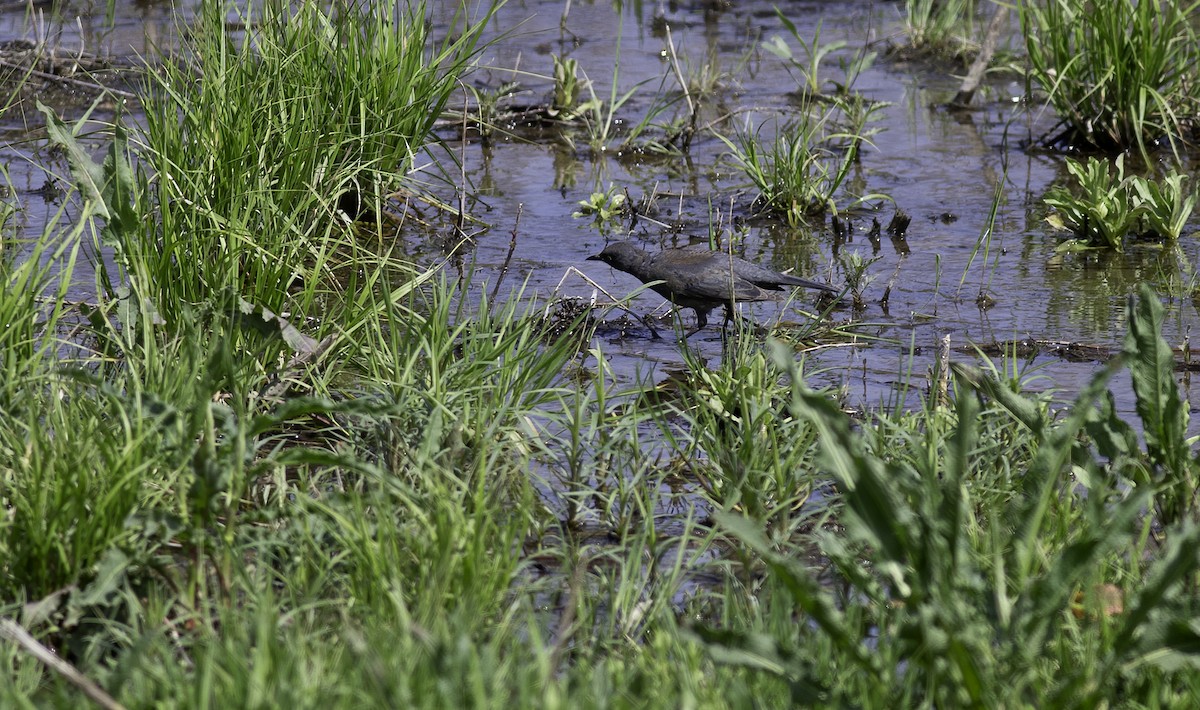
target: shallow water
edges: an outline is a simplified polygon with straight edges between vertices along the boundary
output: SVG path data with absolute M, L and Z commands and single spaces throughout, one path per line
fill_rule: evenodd
M 892 201 L 850 213 L 851 238 L 835 239 L 828 219 L 800 231 L 763 221 L 751 221 L 738 248 L 748 258 L 841 286 L 847 277 L 837 257 L 854 252 L 871 260 L 862 312 L 841 306 L 829 316 L 836 322 L 858 322 L 858 332 L 886 340 L 819 349 L 807 355 L 806 368 L 818 383 L 840 386 L 853 406 L 870 407 L 894 400 L 896 384 L 912 379 L 908 404 L 915 403 L 942 336 L 949 335 L 958 360 L 972 360 L 970 345 L 1027 339 L 1120 348 L 1126 299 L 1142 280 L 1169 294 L 1171 282 L 1188 284 L 1200 255 L 1194 235 L 1184 235 L 1178 250 L 1133 246 L 1123 254 L 1058 254 L 1061 239 L 1045 223 L 1041 199 L 1048 187 L 1065 179 L 1062 157 L 1025 151 L 1024 145 L 1054 123 L 1048 111 L 1018 101 L 1021 87 L 1010 77 L 994 80 L 968 114 L 936 108 L 953 97 L 962 68 L 883 57 L 888 41 L 901 39 L 900 7 L 891 2 L 740 2 L 723 11 L 717 2 L 665 3 L 569 3 L 513 0 L 504 5 L 488 29 L 493 43 L 479 56 L 479 70 L 466 80 L 484 91 L 516 78 L 524 88 L 509 103 L 543 104 L 551 90 L 551 54 L 574 58 L 605 99 L 615 75 L 620 92 L 637 89 L 618 114 L 623 129 L 639 122 L 657 95 L 677 93 L 661 28 L 668 24 L 684 73 L 697 73 L 711 51 L 724 75 L 700 119 L 727 135 L 746 125 L 752 130 L 786 110 L 798 85 L 780 59 L 759 49 L 762 40 L 785 33 L 773 9 L 777 4 L 808 38 L 820 27 L 822 43 L 845 39 L 848 49 L 825 58 L 821 76 L 840 79 L 838 61 L 866 44 L 882 55 L 854 86 L 868 97 L 888 104 L 872 127 L 878 130 L 850 181 L 855 191 L 887 194 Z M 711 132 L 698 134 L 687 155 L 668 158 L 588 153 L 541 132 L 512 127 L 485 146 L 472 131 L 464 155 L 470 212 L 490 225 L 473 240 L 476 292 L 489 292 L 507 264 L 501 290 L 593 299 L 596 288 L 568 269 L 578 268 L 614 295 L 623 296 L 640 286 L 634 278 L 584 258 L 601 250 L 608 240 L 590 220 L 571 217 L 581 199 L 614 186 L 638 201 L 651 194 L 656 224 L 643 218 L 631 234 L 615 234 L 654 249 L 706 240 L 711 231 L 727 242 L 731 223 L 745 217 L 755 194 Z M 6 6 L 0 17 L 0 42 L 49 32 L 62 46 L 125 58 L 172 39 L 175 27 L 166 4 L 121 2 L 111 23 L 87 13 L 91 5 L 68 3 L 60 23 L 42 31 L 23 11 Z M 47 180 L 43 165 L 66 176 L 38 139 L 21 139 L 38 117 L 13 110 L 0 119 L 6 142 L 0 153 L 23 211 L 19 219 L 36 235 L 58 207 L 37 194 Z M 658 374 L 683 362 L 675 337 L 652 338 L 648 329 L 634 328 L 621 335 L 603 330 L 597 342 L 613 360 L 615 373 L 629 380 L 652 367 Z M 1059 390 L 1066 399 L 1096 372 L 1098 363 L 1041 354 L 1025 364 L 1042 375 L 1030 387 Z M 745 311 L 758 322 L 807 321 L 816 309 L 812 295 L 801 292 L 791 308 L 759 303 Z M 1193 301 L 1166 298 L 1165 337 L 1181 345 L 1200 319 Z M 874 218 L 885 225 L 898 207 L 913 218 L 904 241 L 871 241 L 866 234 Z M 444 245 L 444 235 L 404 234 L 412 256 L 433 261 Z M 716 324 L 688 342 L 713 364 L 722 356 Z M 1126 374 L 1113 383 L 1122 412 L 1132 417 L 1133 405 Z M 648 292 L 631 304 L 638 313 L 662 312 L 662 299 Z M 1003 186 L 990 243 L 981 245 L 997 183 Z M 432 3 L 434 27 L 444 26 L 457 3 Z M 448 126 L 439 133 L 457 156 L 463 148 L 458 129 Z M 430 188 L 450 198 L 454 190 L 431 179 Z M 985 310 L 975 304 L 981 291 L 995 303 Z M 1186 397 L 1194 401 L 1191 379 L 1180 375 Z M 80 112 L 88 103 L 83 97 L 63 110 Z

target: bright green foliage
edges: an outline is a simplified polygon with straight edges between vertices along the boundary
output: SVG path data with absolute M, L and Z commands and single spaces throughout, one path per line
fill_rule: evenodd
M 579 77 L 579 71 L 578 60 L 571 58 L 563 59 L 556 55 L 552 55 L 553 65 L 554 93 L 551 106 L 551 115 L 565 121 L 571 121 L 580 113 L 591 108 L 582 101 L 582 89 L 585 84 Z M 592 102 L 597 101 L 593 96 Z
M 293 4 L 271 0 L 248 10 L 254 30 L 236 39 L 226 31 L 226 4 L 215 1 L 202 3 L 184 56 L 147 75 L 145 161 L 152 173 L 141 178 L 145 203 L 157 206 L 154 215 L 124 237 L 127 266 L 133 281 L 170 321 L 178 304 L 198 304 L 229 284 L 249 300 L 278 311 L 308 314 L 330 279 L 346 229 L 337 208 L 338 196 L 352 190 L 372 209 L 401 183 L 473 54 L 482 22 L 458 27 L 438 46 L 430 40 L 423 5 Z
M 1144 223 L 1146 232 L 1173 240 L 1180 237 L 1194 209 L 1196 198 L 1194 190 L 1183 187 L 1188 175 L 1173 172 L 1160 181 L 1155 181 L 1135 176 L 1131 180 L 1131 196 L 1140 218 Z
M 936 54 L 961 54 L 969 46 L 975 10 L 975 0 L 907 0 L 904 4 L 905 16 L 910 46 L 914 50 Z
M 859 428 L 825 397 L 808 389 L 794 370 L 790 413 L 812 426 L 819 449 L 817 464 L 835 480 L 837 491 L 825 530 L 814 535 L 819 553 L 801 552 L 800 544 L 765 538 L 763 526 L 741 515 L 722 514 L 718 521 L 738 542 L 760 555 L 766 579 L 755 626 L 700 627 L 694 632 L 718 661 L 776 676 L 787 683 L 794 703 L 836 706 L 1094 706 L 1116 701 L 1155 705 L 1196 702 L 1196 684 L 1173 682 L 1200 664 L 1200 633 L 1191 621 L 1199 610 L 1192 594 L 1200 568 L 1200 535 L 1191 480 L 1196 463 L 1183 439 L 1187 424 L 1171 374 L 1174 362 L 1158 334 L 1162 307 L 1146 288 L 1129 306 L 1130 332 L 1124 356 L 1100 371 L 1060 422 L 1051 422 L 1044 407 L 971 367 L 959 367 L 955 412 L 931 408 L 919 424 L 891 416 Z M 1104 388 L 1125 362 L 1129 363 L 1147 436 L 1147 451 L 1140 454 L 1133 431 L 1114 414 Z M 1159 551 L 1145 549 L 1147 504 L 1154 499 L 1167 525 Z M 832 568 L 817 575 L 801 560 L 827 559 Z M 791 354 L 777 348 L 775 362 L 791 368 Z M 1142 475 L 1148 462 L 1156 473 L 1151 484 Z M 800 624 L 777 623 L 800 615 Z
M 1196 461 L 1186 438 L 1189 420 L 1188 410 L 1181 398 L 1173 376 L 1174 355 L 1169 345 L 1160 334 L 1163 317 L 1162 305 L 1149 287 L 1143 283 L 1138 297 L 1130 296 L 1127 312 L 1128 326 L 1124 347 L 1137 400 L 1137 412 L 1142 421 L 1148 457 L 1150 480 L 1156 488 L 1156 507 L 1161 519 L 1168 524 L 1190 516 L 1196 504 L 1197 479 L 1200 474 L 1200 462 Z
M 606 192 L 593 192 L 587 200 L 578 201 L 579 209 L 571 215 L 577 219 L 590 216 L 601 234 L 607 235 L 614 230 L 620 231 L 620 225 L 618 220 L 629 212 L 626 195 L 618 191 L 615 186 L 611 185 Z
M 1085 164 L 1067 158 L 1066 165 L 1069 173 L 1076 179 L 1078 187 L 1075 191 L 1062 187 L 1053 187 L 1043 201 L 1057 211 L 1046 219 L 1054 228 L 1070 230 L 1085 244 L 1109 247 L 1121 251 L 1127 234 L 1136 233 L 1171 240 L 1179 238 L 1195 205 L 1195 194 L 1182 188 L 1186 176 L 1173 171 L 1160 183 L 1138 176 L 1124 176 L 1124 156 L 1119 156 L 1115 162 L 1115 175 L 1110 172 L 1108 161 L 1090 157 Z
M 1076 196 L 1064 187 L 1053 187 L 1044 199 L 1045 203 L 1058 211 L 1047 219 L 1053 227 L 1069 229 L 1086 242 L 1121 250 L 1125 236 L 1135 224 L 1137 215 L 1129 197 L 1128 185 L 1124 174 L 1123 155 L 1115 162 L 1116 176 L 1110 174 L 1108 161 L 1089 157 L 1086 165 L 1067 158 L 1067 170 L 1078 182 L 1080 195 Z
M 1148 144 L 1165 136 L 1174 147 L 1195 128 L 1194 120 L 1200 100 L 1200 48 L 1194 28 L 1197 4 L 1154 0 L 1114 0 L 1110 2 L 1091 2 L 1087 0 L 1049 0 L 1045 2 L 1020 2 L 1020 15 L 1033 78 L 1049 95 L 1050 102 L 1071 130 L 1066 140 L 1110 152 L 1136 147 L 1145 156 Z
M 816 146 L 820 138 L 820 123 L 802 119 L 780 127 L 770 142 L 765 144 L 759 133 L 744 132 L 738 135 L 736 143 L 722 137 L 730 149 L 734 159 L 760 193 L 759 202 L 763 210 L 783 216 L 791 224 L 800 224 L 813 215 L 822 214 L 834 206 L 833 193 L 840 184 L 840 173 L 830 166 L 830 154 Z

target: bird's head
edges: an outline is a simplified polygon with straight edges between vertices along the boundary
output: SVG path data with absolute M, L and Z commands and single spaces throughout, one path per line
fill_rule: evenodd
M 598 254 L 588 257 L 587 260 L 602 261 L 615 268 L 626 271 L 644 261 L 646 253 L 628 241 L 620 241 L 608 245 Z

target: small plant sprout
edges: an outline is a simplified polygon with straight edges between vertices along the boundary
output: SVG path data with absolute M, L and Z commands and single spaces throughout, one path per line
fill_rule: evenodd
M 581 103 L 582 90 L 587 84 L 579 78 L 579 70 L 578 61 L 572 58 L 563 59 L 553 54 L 554 95 L 549 113 L 553 117 L 566 121 L 570 121 L 576 118 L 580 112 L 586 108 L 585 104 Z M 598 101 L 593 97 L 588 103 Z
M 783 37 L 775 35 L 763 44 L 764 49 L 785 61 L 790 74 L 794 71 L 803 92 L 811 96 L 818 96 L 822 94 L 822 81 L 820 75 L 820 65 L 829 54 L 845 47 L 846 41 L 836 41 L 824 44 L 820 44 L 821 23 L 817 24 L 812 42 L 806 42 L 797 29 L 794 23 L 776 7 L 776 12 L 780 20 L 802 49 L 803 59 L 799 59 Z
M 868 274 L 869 267 L 881 259 L 881 255 L 865 259 L 859 251 L 840 252 L 837 257 L 837 262 L 843 271 L 846 287 L 851 294 L 854 310 L 861 310 L 866 307 L 863 295 L 867 287 L 874 281 L 875 277 Z
M 476 105 L 476 125 L 481 139 L 485 145 L 489 144 L 497 126 L 501 123 L 501 102 L 514 96 L 521 88 L 519 82 L 505 82 L 494 88 L 469 86 L 467 90 L 471 93 Z
M 620 230 L 619 219 L 629 212 L 626 195 L 611 184 L 606 192 L 593 192 L 587 200 L 579 201 L 580 209 L 572 213 L 572 217 L 578 219 L 590 216 L 602 235 L 607 235 Z

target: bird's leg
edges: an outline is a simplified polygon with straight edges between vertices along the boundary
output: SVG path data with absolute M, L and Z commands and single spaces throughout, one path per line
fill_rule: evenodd
M 739 312 L 735 311 L 733 302 L 725 305 L 725 319 L 723 325 L 723 331 L 730 323 L 740 326 L 744 326 L 751 332 L 758 333 L 759 329 L 752 318 L 742 316 Z
M 696 308 L 695 311 L 697 319 L 697 326 L 685 335 L 685 339 L 689 338 L 705 328 L 707 324 L 707 320 L 708 310 Z
M 653 339 L 657 340 L 661 339 L 661 336 L 653 324 L 651 316 L 648 313 L 640 316 L 641 323 L 646 326 L 650 331 Z

